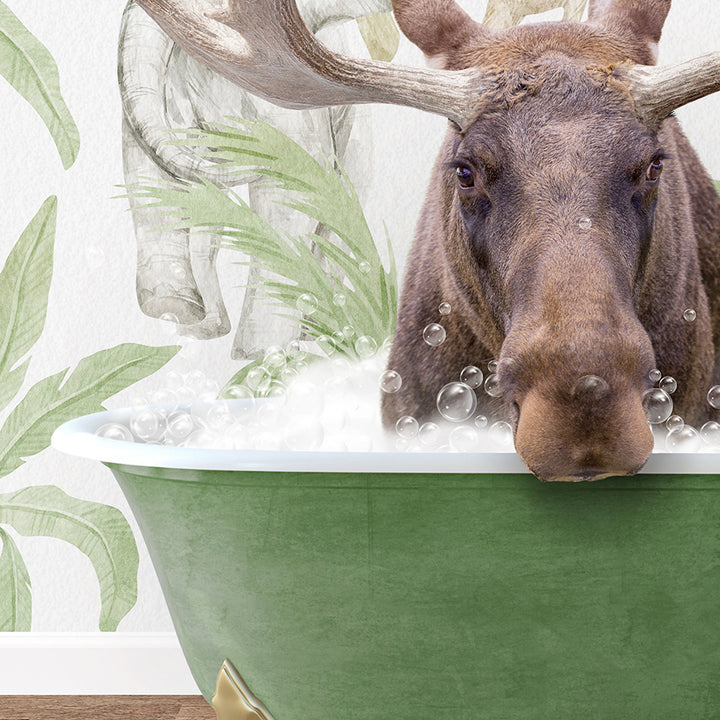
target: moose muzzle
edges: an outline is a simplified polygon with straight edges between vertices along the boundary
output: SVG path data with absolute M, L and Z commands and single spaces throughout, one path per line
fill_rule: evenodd
M 649 338 L 638 321 L 632 318 L 613 331 L 589 332 L 579 324 L 570 335 L 558 333 L 548 326 L 525 337 L 520 333 L 511 333 L 504 344 L 500 365 L 500 382 L 515 415 L 515 448 L 530 470 L 543 481 L 571 481 L 594 480 L 613 475 L 633 475 L 642 467 L 653 449 L 654 440 L 642 403 L 643 394 L 649 386 L 648 375 L 655 358 Z

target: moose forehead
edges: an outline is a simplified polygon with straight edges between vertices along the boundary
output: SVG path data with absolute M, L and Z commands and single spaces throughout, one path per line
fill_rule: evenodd
M 495 178 L 502 172 L 532 173 L 551 172 L 555 168 L 574 166 L 593 177 L 632 176 L 645 171 L 647 165 L 660 150 L 656 132 L 644 126 L 635 114 L 633 103 L 622 83 L 595 66 L 587 66 L 560 55 L 551 55 L 520 68 L 498 72 L 493 78 L 493 89 L 485 109 L 464 133 L 457 133 L 453 145 L 453 159 L 468 161 Z

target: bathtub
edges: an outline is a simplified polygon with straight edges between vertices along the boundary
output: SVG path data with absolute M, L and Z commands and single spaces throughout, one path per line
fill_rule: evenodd
M 54 433 L 54 448 L 102 462 L 111 469 L 129 501 L 144 536 L 189 666 L 205 698 L 215 697 L 219 720 L 463 720 L 694 719 L 720 717 L 720 454 L 653 455 L 639 476 L 574 484 L 543 484 L 529 474 L 515 454 L 398 454 L 245 452 L 167 448 L 105 440 L 92 434 L 102 423 L 128 419 L 127 411 L 94 414 L 65 424 Z M 225 702 L 230 688 L 240 699 Z

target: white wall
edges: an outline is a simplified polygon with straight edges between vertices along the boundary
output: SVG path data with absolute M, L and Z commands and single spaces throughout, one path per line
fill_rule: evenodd
M 7 4 L 52 53 L 60 69 L 62 91 L 81 132 L 81 156 L 69 171 L 63 170 L 55 148 L 39 118 L 4 81 L 0 81 L 0 105 L 3 109 L 0 155 L 4 172 L 0 173 L 0 255 L 4 257 L 45 198 L 53 192 L 60 197 L 54 278 L 45 332 L 33 354 L 27 386 L 101 348 L 129 340 L 154 345 L 168 342 L 156 323 L 140 313 L 135 299 L 133 229 L 124 201 L 111 198 L 122 193 L 120 131 L 121 111 L 116 82 L 116 48 L 123 0 L 43 2 L 6 0 Z M 386 222 L 392 238 L 405 245 L 412 235 L 434 154 L 446 122 L 405 108 L 374 107 L 374 195 L 367 209 L 376 238 L 384 238 L 382 222 Z M 57 540 L 16 538 L 33 579 L 33 632 L 96 632 L 100 605 L 97 582 L 86 556 Z M 56 484 L 71 494 L 120 507 L 128 518 L 132 516 L 110 473 L 95 463 L 69 458 L 50 450 L 2 480 L 2 493 L 33 484 Z M 720 7 L 709 0 L 675 0 L 661 43 L 660 62 L 672 62 L 720 47 Z M 141 540 L 140 600 L 118 628 L 123 632 L 154 633 L 171 631 L 171 622 Z M 717 143 L 720 106 L 720 93 L 678 111 L 687 132 L 714 177 L 720 179 L 720 150 Z M 237 369 L 230 360 L 231 336 L 204 344 L 199 362 L 220 381 Z M 238 281 L 230 264 L 221 262 L 223 287 L 227 288 L 230 317 L 238 317 L 242 292 L 230 290 Z M 405 41 L 396 60 L 412 64 L 422 63 L 420 53 Z M 483 1 L 460 3 L 477 17 L 483 16 Z M 137 388 L 117 396 L 109 405 L 114 407 L 127 403 Z M 93 260 L 98 250 L 105 260 L 99 265 Z M 169 368 L 182 364 L 182 356 Z

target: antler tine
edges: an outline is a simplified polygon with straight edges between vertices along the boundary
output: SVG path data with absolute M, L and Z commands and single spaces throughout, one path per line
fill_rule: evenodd
M 645 66 L 637 65 L 627 70 L 626 76 L 630 83 L 630 90 L 640 117 L 649 124 L 658 124 L 672 111 L 688 103 L 720 90 L 720 52 L 715 51 L 681 63 L 663 66 Z
M 293 108 L 321 107 L 331 105 L 378 102 L 405 105 L 444 116 L 465 128 L 477 115 L 487 83 L 477 70 L 449 71 L 397 66 L 387 63 L 349 58 L 332 53 L 308 31 L 293 0 L 151 0 L 137 1 L 149 13 L 170 37 L 188 53 L 240 86 L 277 104 Z

